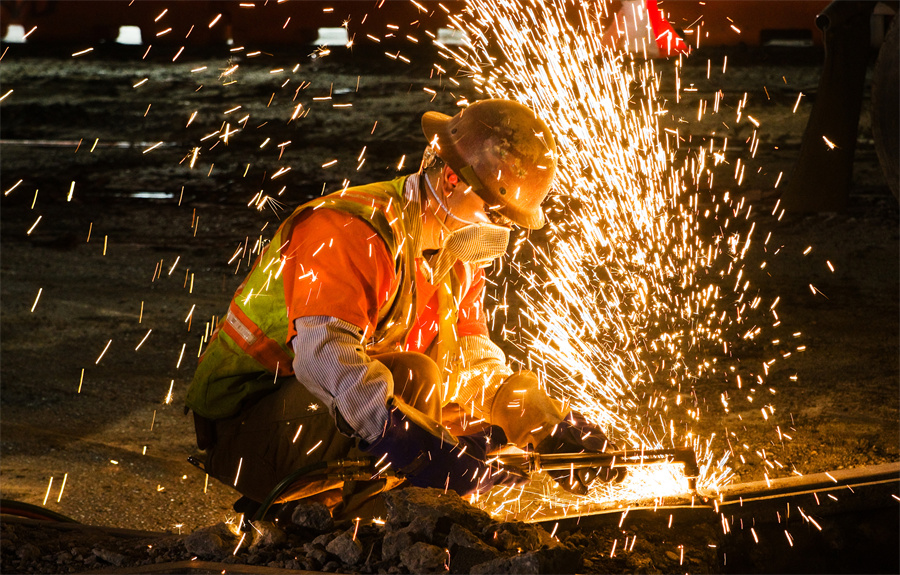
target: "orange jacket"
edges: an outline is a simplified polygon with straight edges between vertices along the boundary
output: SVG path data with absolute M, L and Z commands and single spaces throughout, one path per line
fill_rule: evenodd
M 291 375 L 293 354 L 289 341 L 296 335 L 294 319 L 309 316 L 332 316 L 358 326 L 361 341 L 372 351 L 404 350 L 426 352 L 438 336 L 438 287 L 429 283 L 420 268 L 421 258 L 410 222 L 421 215 L 410 213 L 402 195 L 406 177 L 392 181 L 353 188 L 305 203 L 283 222 L 234 295 L 227 315 L 220 321 L 202 356 L 186 398 L 187 406 L 206 418 L 218 419 L 235 415 L 246 398 L 271 391 L 275 378 L 266 374 Z M 483 271 L 458 261 L 454 268 L 458 293 L 457 337 L 488 334 L 482 303 L 485 283 Z
M 399 281 L 393 260 L 384 243 L 362 219 L 336 210 L 326 209 L 311 211 L 297 218 L 289 235 L 291 243 L 281 250 L 287 261 L 284 271 L 284 294 L 287 305 L 287 315 L 290 319 L 288 341 L 295 335 L 293 320 L 300 317 L 315 316 L 337 317 L 358 327 L 368 336 L 375 332 L 379 310 L 388 302 Z M 426 352 L 437 335 L 438 304 L 437 286 L 430 284 L 420 268 L 422 258 L 416 258 L 415 281 L 415 312 L 413 324 L 402 341 L 391 342 L 396 350 Z M 479 269 L 470 275 L 459 309 L 458 336 L 488 335 L 483 311 L 484 273 Z M 454 269 L 459 277 L 466 278 L 467 268 L 459 261 Z

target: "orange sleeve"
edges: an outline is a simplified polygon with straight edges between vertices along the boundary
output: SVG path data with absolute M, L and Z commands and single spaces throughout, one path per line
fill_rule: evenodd
M 394 263 L 386 246 L 371 226 L 356 217 L 333 209 L 318 209 L 299 216 L 289 234 L 289 241 L 281 248 L 285 264 L 283 272 L 285 295 L 289 322 L 288 341 L 296 335 L 294 320 L 301 317 L 316 316 L 331 316 L 348 322 L 363 330 L 366 338 L 374 332 L 379 310 L 390 294 L 395 280 Z
M 488 336 L 489 332 L 483 307 L 485 288 L 485 278 L 483 269 L 478 269 L 475 273 L 469 290 L 463 297 L 458 314 L 457 331 L 459 337 L 478 335 Z

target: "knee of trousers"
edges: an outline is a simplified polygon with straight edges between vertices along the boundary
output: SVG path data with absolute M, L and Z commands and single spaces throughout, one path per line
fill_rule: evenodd
M 382 363 L 391 371 L 394 382 L 394 395 L 400 397 L 408 404 L 436 420 L 439 420 L 441 405 L 441 377 L 440 370 L 434 360 L 424 354 L 416 352 L 394 352 L 376 356 L 372 358 Z
M 313 463 L 354 457 L 357 452 L 355 440 L 340 433 L 327 409 L 317 405 L 317 400 L 295 380 L 287 380 L 276 390 L 245 409 L 235 417 L 215 422 L 217 439 L 216 445 L 207 450 L 207 471 L 215 478 L 254 500 L 262 501 L 279 482 L 295 470 Z M 315 491 L 321 491 L 341 486 L 342 482 L 320 482 Z

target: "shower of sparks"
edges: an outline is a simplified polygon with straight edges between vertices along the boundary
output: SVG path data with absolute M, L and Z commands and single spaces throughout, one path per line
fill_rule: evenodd
M 31 235 L 31 234 L 37 226 L 40 221 L 41 221 L 42 217 L 43 216 L 39 216 L 36 220 L 32 225 L 26 232 L 26 235 Z
M 21 179 L 11 186 L 11 187 L 4 191 L 4 196 L 7 196 L 21 184 L 23 183 L 23 179 Z
M 239 541 L 235 549 L 234 550 L 233 555 L 237 555 L 238 552 L 241 547 L 242 546 L 246 536 L 246 533 L 242 533 Z
M 95 362 L 95 365 L 99 364 L 106 352 L 109 348 L 112 342 L 111 338 L 107 343 L 103 350 L 98 357 Z
M 186 344 L 183 344 L 179 356 L 178 360 L 176 364 L 176 369 L 180 368 L 181 363 L 184 356 L 184 352 L 186 348 Z
M 796 113 L 797 110 L 799 106 L 801 99 L 804 95 L 801 91 L 800 93 L 799 91 L 797 99 L 792 110 L 792 113 Z
M 233 485 L 235 488 L 237 484 L 239 479 L 243 460 L 242 456 L 239 460 L 239 461 Z
M 149 337 L 153 329 L 149 329 L 145 335 L 135 348 L 135 351 L 137 351 Z
M 451 23 L 472 40 L 453 48 L 434 40 L 441 56 L 469 72 L 482 97 L 507 98 L 525 103 L 547 122 L 556 138 L 559 163 L 557 182 L 549 203 L 549 242 L 536 244 L 523 234 L 513 244 L 513 263 L 523 319 L 502 329 L 519 348 L 521 363 L 540 373 L 554 393 L 610 430 L 611 440 L 634 447 L 657 448 L 687 446 L 695 448 L 701 468 L 698 487 L 711 492 L 729 480 L 731 449 L 721 453 L 723 438 L 701 438 L 692 428 L 707 407 L 694 388 L 706 378 L 717 377 L 741 383 L 731 356 L 737 341 L 757 338 L 762 326 L 745 324 L 762 302 L 752 291 L 744 266 L 755 223 L 744 233 L 729 230 L 730 219 L 750 219 L 751 207 L 712 187 L 712 167 L 724 162 L 727 138 L 717 151 L 716 141 L 689 151 L 676 123 L 669 120 L 661 90 L 665 64 L 632 56 L 603 44 L 606 6 L 580 4 L 576 16 L 563 1 L 546 2 L 469 0 L 470 18 L 451 17 Z M 596 488 L 579 502 L 643 498 L 687 492 L 687 484 L 673 465 L 632 469 L 624 484 Z M 572 496 L 546 491 L 538 495 L 546 506 L 571 504 Z M 744 375 L 755 389 L 764 382 L 773 360 Z M 676 103 L 681 96 L 680 59 L 666 65 L 674 75 Z M 495 514 L 505 506 L 521 507 L 523 501 L 497 500 L 488 505 Z M 626 45 L 647 48 L 645 38 L 626 39 Z M 738 123 L 747 101 L 746 93 L 736 106 Z M 738 160 L 734 181 L 739 185 L 744 171 Z M 759 122 L 748 116 L 755 143 Z M 497 308 L 506 309 L 512 296 L 505 293 Z M 725 409 L 739 398 L 722 396 Z M 718 92 L 713 110 L 718 111 L 723 93 Z M 772 407 L 767 405 L 760 411 L 766 420 Z
M 746 233 L 735 231 L 737 219 L 750 220 L 751 207 L 712 179 L 712 167 L 735 162 L 727 139 L 709 137 L 705 146 L 689 147 L 690 134 L 667 111 L 663 83 L 674 84 L 675 103 L 699 90 L 680 84 L 681 61 L 647 61 L 611 48 L 607 25 L 613 21 L 603 2 L 574 4 L 562 0 L 469 0 L 466 17 L 450 15 L 451 26 L 467 40 L 460 46 L 448 46 L 426 31 L 446 62 L 434 65 L 434 73 L 461 106 L 485 97 L 509 98 L 530 105 L 550 126 L 558 145 L 559 173 L 547 208 L 549 241 L 536 242 L 521 234 L 514 242 L 512 268 L 516 290 L 505 291 L 494 312 L 516 307 L 522 311 L 518 322 L 502 329 L 520 351 L 516 360 L 539 373 L 555 394 L 605 427 L 618 446 L 658 448 L 690 446 L 698 452 L 700 490 L 713 491 L 730 479 L 729 458 L 757 457 L 772 469 L 785 467 L 768 453 L 741 444 L 733 431 L 702 436 L 694 428 L 709 407 L 697 388 L 710 376 L 734 382 L 734 393 L 712 399 L 728 413 L 744 402 L 774 427 L 774 407 L 761 400 L 774 359 L 758 364 L 732 357 L 740 341 L 762 340 L 759 313 L 768 313 L 777 324 L 776 306 L 754 295 L 744 264 L 755 224 Z M 279 123 L 302 122 L 311 112 L 352 113 L 352 103 L 341 101 L 335 85 L 313 97 L 298 65 L 268 71 L 274 89 L 258 105 L 246 101 L 214 114 L 193 112 L 183 127 L 198 131 L 185 155 L 191 169 L 219 144 L 251 139 L 259 149 L 279 155 L 263 185 L 275 179 L 278 188 L 291 172 L 286 143 L 273 148 L 263 128 L 276 116 Z M 654 464 L 630 468 L 625 481 L 618 485 L 596 484 L 585 498 L 564 493 L 543 473 L 526 487 L 499 490 L 480 501 L 494 514 L 519 518 L 576 513 L 598 503 L 628 505 L 640 499 L 662 505 L 662 497 L 689 492 L 681 465 Z M 698 122 L 736 110 L 728 122 L 753 132 L 747 143 L 755 153 L 759 123 L 746 113 L 747 94 L 730 103 L 720 90 L 685 117 Z M 230 60 L 226 64 L 190 67 L 191 78 L 232 86 L 253 70 Z M 251 246 L 248 238 L 234 253 L 238 271 L 266 246 L 262 239 Z M 248 204 L 253 209 L 282 208 L 273 198 L 282 191 L 258 190 Z M 448 63 L 465 71 L 479 93 L 466 97 L 456 91 L 466 89 L 448 71 Z M 646 53 L 651 34 L 623 42 Z M 338 170 L 347 162 L 322 156 L 320 168 Z M 411 61 L 396 49 L 384 55 L 402 67 Z M 423 98 L 436 99 L 438 83 L 422 89 Z M 200 340 L 201 351 L 218 319 L 214 317 Z M 745 166 L 737 159 L 734 186 L 742 180 Z M 358 172 L 367 160 L 364 145 L 355 165 Z M 413 46 L 427 42 L 425 36 L 405 36 Z M 397 37 L 398 26 L 389 25 L 385 38 Z M 309 58 L 324 58 L 331 52 L 323 47 Z M 143 155 L 164 146 L 147 142 Z M 219 14 L 203 25 L 214 28 L 223 16 Z M 187 346 L 183 344 L 175 367 L 179 369 Z M 152 280 L 164 275 L 160 260 Z M 130 85 L 136 89 L 151 81 L 144 78 Z M 247 115 L 236 121 L 229 115 L 239 110 Z M 390 169 L 403 170 L 405 155 Z M 378 45 L 382 39 L 368 33 L 365 37 Z M 164 402 L 172 401 L 174 379 Z M 244 46 L 231 48 L 237 59 Z M 714 63 L 706 62 L 708 80 Z M 99 364 L 112 339 L 94 363 Z M 374 117 L 369 136 L 379 125 Z

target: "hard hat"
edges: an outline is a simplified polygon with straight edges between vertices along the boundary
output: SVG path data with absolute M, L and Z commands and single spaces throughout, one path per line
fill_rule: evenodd
M 529 108 L 515 101 L 496 99 L 475 102 L 452 117 L 433 111 L 426 112 L 421 119 L 424 135 L 435 145 L 435 153 L 490 207 L 520 226 L 531 229 L 543 227 L 544 217 L 540 207 L 550 188 L 554 178 L 557 164 L 555 141 L 547 125 Z

